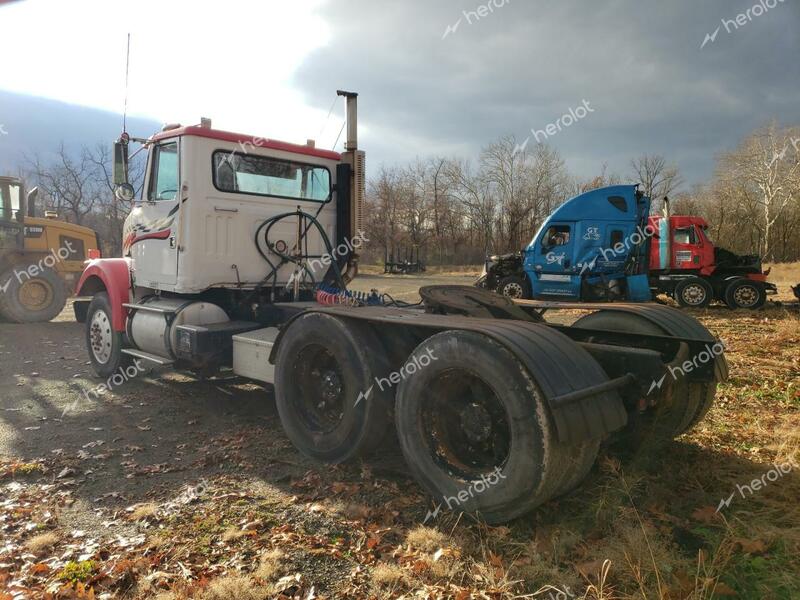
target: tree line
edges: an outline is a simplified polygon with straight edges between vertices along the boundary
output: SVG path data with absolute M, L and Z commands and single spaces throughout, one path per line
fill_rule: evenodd
M 697 214 L 709 221 L 709 233 L 716 244 L 741 254 L 758 254 L 773 262 L 800 260 L 800 128 L 781 128 L 773 123 L 746 136 L 737 147 L 718 156 L 715 171 L 710 181 L 687 190 L 679 170 L 662 156 L 646 154 L 633 159 L 625 176 L 608 173 L 605 164 L 596 176 L 584 179 L 571 175 L 557 150 L 545 144 L 522 148 L 514 137 L 504 137 L 484 147 L 475 164 L 466 160 L 438 157 L 415 161 L 409 165 L 384 168 L 368 183 L 367 237 L 371 240 L 367 260 L 381 261 L 387 253 L 404 258 L 414 247 L 428 264 L 452 265 L 481 263 L 486 254 L 517 251 L 526 246 L 548 215 L 565 200 L 590 189 L 622 183 L 640 183 L 644 193 L 653 199 L 653 211 L 661 211 L 665 195 L 671 198 L 672 214 Z
M 757 254 L 776 262 L 800 260 L 800 127 L 780 127 L 774 123 L 748 134 L 736 147 L 719 155 L 711 181 L 687 190 L 679 169 L 662 156 L 646 154 L 633 159 L 626 174 L 609 173 L 605 164 L 595 177 L 581 178 L 571 174 L 558 150 L 546 144 L 520 146 L 514 137 L 503 137 L 485 146 L 476 159 L 433 157 L 414 161 L 406 165 L 384 167 L 368 181 L 366 226 L 367 248 L 365 260 L 381 262 L 388 253 L 402 258 L 415 249 L 427 264 L 460 265 L 481 263 L 487 254 L 522 250 L 549 214 L 569 197 L 595 188 L 621 183 L 640 183 L 643 191 L 654 200 L 654 210 L 660 210 L 663 197 L 670 196 L 673 213 L 705 216 L 715 244 L 741 254 Z M 26 159 L 22 174 L 29 185 L 40 186 L 39 210 L 53 210 L 68 221 L 94 228 L 101 237 L 105 256 L 120 256 L 122 224 L 131 206 L 116 199 L 113 193 L 110 144 L 98 144 L 95 148 L 83 147 L 76 156 L 61 145 L 48 161 L 36 156 Z M 143 180 L 144 152 L 131 162 L 131 178 L 138 188 Z

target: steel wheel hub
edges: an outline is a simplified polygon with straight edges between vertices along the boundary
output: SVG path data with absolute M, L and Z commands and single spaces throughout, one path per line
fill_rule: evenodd
M 700 284 L 689 284 L 683 291 L 682 295 L 684 300 L 687 304 L 696 305 L 703 303 L 706 297 L 706 291 Z
M 517 283 L 509 283 L 504 286 L 503 293 L 504 296 L 512 298 L 520 299 L 524 296 L 523 290 L 521 285 Z
M 751 307 L 757 303 L 759 295 L 757 290 L 751 286 L 743 286 L 734 291 L 734 299 L 737 306 L 744 307 Z
M 107 314 L 103 310 L 98 310 L 93 315 L 89 331 L 89 338 L 90 348 L 94 357 L 98 363 L 105 364 L 109 361 L 112 351 L 113 335 L 110 321 Z

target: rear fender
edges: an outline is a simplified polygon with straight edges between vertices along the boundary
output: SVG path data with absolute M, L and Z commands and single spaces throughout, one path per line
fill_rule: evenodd
M 77 296 L 91 296 L 103 291 L 107 292 L 112 309 L 112 325 L 115 331 L 124 332 L 126 324 L 126 311 L 122 304 L 130 302 L 131 288 L 130 259 L 124 258 L 92 259 L 83 272 L 77 285 L 76 292 Z

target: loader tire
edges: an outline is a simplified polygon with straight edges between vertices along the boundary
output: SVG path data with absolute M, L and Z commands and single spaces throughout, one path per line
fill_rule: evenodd
M 598 448 L 593 443 L 582 448 L 560 442 L 540 388 L 526 369 L 510 351 L 485 335 L 467 331 L 444 331 L 433 336 L 415 348 L 410 360 L 427 365 L 399 383 L 396 402 L 396 424 L 400 445 L 410 470 L 417 480 L 434 498 L 439 510 L 476 513 L 489 524 L 504 523 L 525 513 L 553 497 L 577 480 L 586 475 L 586 463 L 593 450 L 592 463 Z
M 20 323 L 47 322 L 51 320 L 61 313 L 66 303 L 67 295 L 65 284 L 56 271 L 48 268 L 40 268 L 37 264 L 35 271 L 23 264 L 8 270 L 0 276 L 0 315 L 10 321 Z
M 337 464 L 371 452 L 382 442 L 391 421 L 392 387 L 385 385 L 382 390 L 377 378 L 389 378 L 391 367 L 379 339 L 366 324 L 344 320 L 322 313 L 310 313 L 299 318 L 290 324 L 279 346 L 275 362 L 275 393 L 278 412 L 286 434 L 299 451 L 316 460 Z
M 685 378 L 681 378 L 673 382 L 671 395 L 661 398 L 656 409 L 641 413 L 634 409 L 629 415 L 629 423 L 624 429 L 614 435 L 615 440 L 633 449 L 648 444 L 658 444 L 675 438 L 686 432 L 699 422 L 709 410 L 716 392 L 716 383 L 692 382 Z M 672 335 L 669 331 L 644 317 L 634 314 L 607 310 L 593 313 L 580 318 L 573 326 L 577 327 L 651 335 Z
M 132 357 L 121 352 L 125 344 L 125 334 L 114 330 L 112 324 L 112 308 L 106 292 L 99 292 L 92 299 L 89 305 L 85 326 L 85 339 L 91 365 L 96 375 L 102 378 L 107 378 L 124 369 L 132 363 Z

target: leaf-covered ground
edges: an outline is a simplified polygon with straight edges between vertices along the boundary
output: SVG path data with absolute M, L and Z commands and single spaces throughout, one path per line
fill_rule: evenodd
M 580 490 L 504 527 L 489 527 L 463 515 L 445 511 L 423 523 L 434 505 L 409 476 L 394 442 L 368 462 L 335 467 L 318 465 L 299 456 L 284 436 L 269 392 L 240 380 L 198 381 L 182 374 L 147 371 L 105 395 L 84 394 L 99 383 L 88 374 L 80 327 L 66 313 L 58 322 L 28 326 L 0 324 L 0 598 L 153 598 L 166 599 L 345 598 L 694 598 L 800 599 L 800 357 L 800 321 L 797 309 L 774 308 L 750 314 L 714 308 L 694 314 L 727 344 L 732 379 L 720 386 L 715 407 L 694 432 L 658 451 L 625 456 L 607 449 Z

